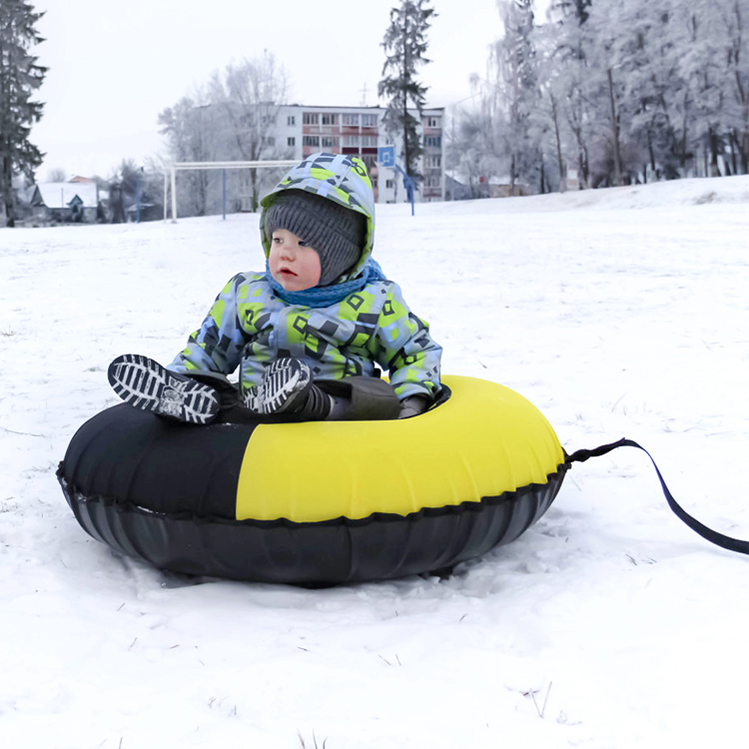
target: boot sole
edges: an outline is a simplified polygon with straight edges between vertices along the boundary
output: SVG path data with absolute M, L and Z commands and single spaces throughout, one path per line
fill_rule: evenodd
M 158 363 L 141 355 L 127 354 L 116 358 L 110 365 L 108 371 L 108 380 L 113 390 L 121 399 L 134 407 L 185 423 L 202 425 L 208 423 L 214 419 L 219 409 L 219 401 L 214 389 L 197 381 L 171 373 Z
M 307 368 L 302 366 L 297 362 L 292 363 L 282 360 L 278 360 L 270 365 L 264 376 L 261 384 L 250 389 L 245 398 L 245 406 L 250 410 L 258 414 L 265 415 L 280 414 L 294 407 L 296 400 L 295 395 L 306 390 L 311 380 L 311 374 Z

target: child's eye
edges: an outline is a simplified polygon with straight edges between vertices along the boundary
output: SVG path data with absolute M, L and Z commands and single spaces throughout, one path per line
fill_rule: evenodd
M 299 240 L 298 245 L 302 247 L 307 247 L 308 245 L 305 241 L 301 240 Z

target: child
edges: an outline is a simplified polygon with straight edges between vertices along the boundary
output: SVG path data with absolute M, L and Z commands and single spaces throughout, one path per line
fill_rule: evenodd
M 206 319 L 168 368 L 137 354 L 115 358 L 108 370 L 109 383 L 121 398 L 134 406 L 186 423 L 371 419 L 403 418 L 421 413 L 432 404 L 440 388 L 441 347 L 430 338 L 428 325 L 410 311 L 397 284 L 387 280 L 371 255 L 374 236 L 374 198 L 364 162 L 355 157 L 318 153 L 303 159 L 261 202 L 260 230 L 267 261 L 265 273 L 241 273 L 232 278 L 218 296 Z M 225 377 L 239 368 L 238 389 Z M 380 379 L 376 365 L 388 370 L 390 383 Z

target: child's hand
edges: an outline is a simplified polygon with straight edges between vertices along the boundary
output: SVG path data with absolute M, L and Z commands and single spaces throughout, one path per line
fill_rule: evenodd
M 397 419 L 409 418 L 423 413 L 428 407 L 429 401 L 426 397 L 419 395 L 415 395 L 404 398 L 401 404 L 401 409 Z

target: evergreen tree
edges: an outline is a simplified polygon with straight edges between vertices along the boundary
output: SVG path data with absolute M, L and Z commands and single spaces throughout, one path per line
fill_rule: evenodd
M 12 183 L 13 175 L 19 171 L 24 173 L 29 179 L 33 179 L 33 170 L 42 163 L 42 155 L 38 148 L 29 141 L 31 126 L 40 120 L 44 104 L 30 100 L 34 91 L 40 87 L 47 69 L 36 64 L 38 58 L 29 53 L 30 48 L 43 40 L 33 28 L 43 14 L 34 12 L 32 5 L 21 0 L 1 0 L 0 5 L 0 197 L 4 205 L 7 225 L 14 226 L 14 196 Z
M 409 111 L 409 102 L 418 110 L 420 118 L 425 105 L 426 88 L 416 80 L 417 67 L 430 61 L 424 56 L 427 48 L 426 33 L 430 25 L 430 20 L 436 11 L 425 6 L 428 0 L 401 0 L 401 6 L 390 10 L 390 25 L 385 34 L 382 45 L 386 52 L 386 61 L 383 67 L 383 78 L 378 85 L 378 96 L 388 98 L 387 110 L 384 118 L 386 131 L 391 134 L 401 133 L 403 140 L 402 156 L 406 173 L 411 177 L 418 178 L 417 164 L 423 150 L 418 131 L 419 121 Z

